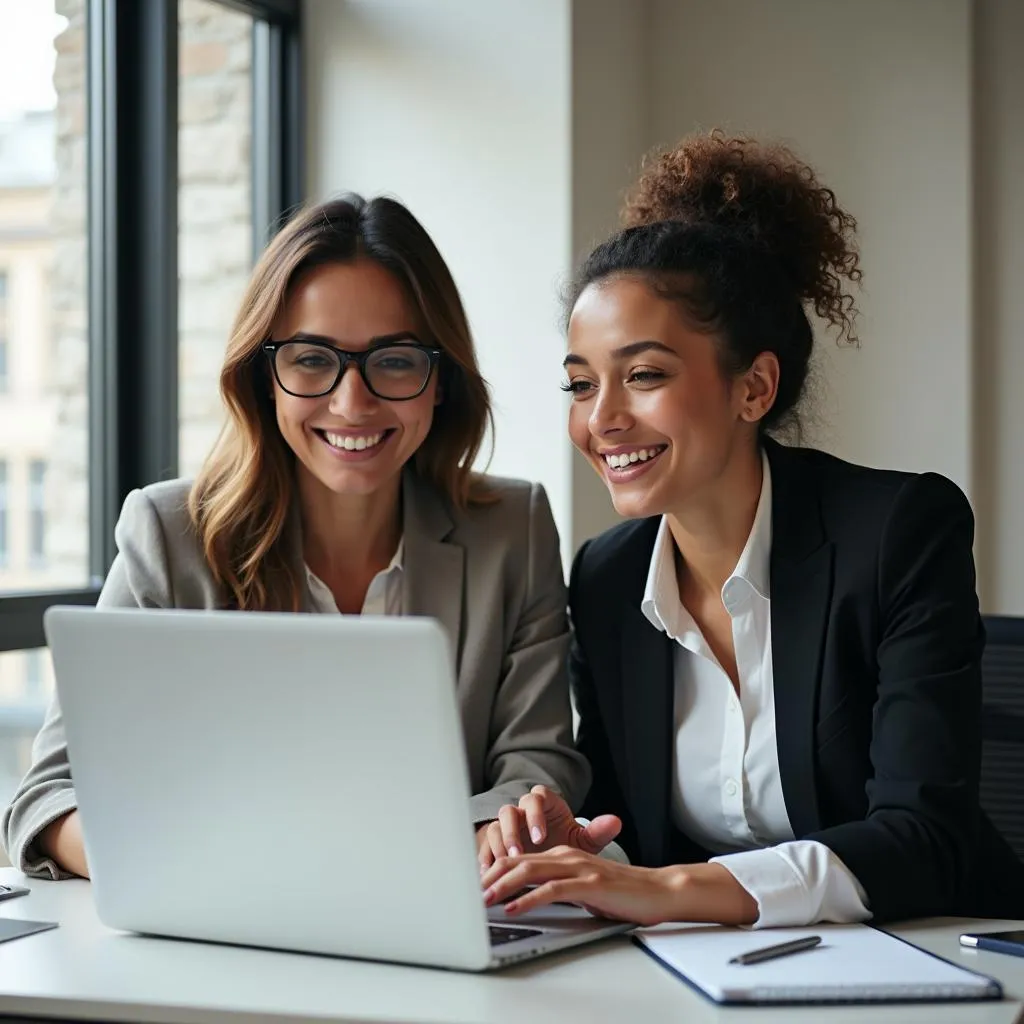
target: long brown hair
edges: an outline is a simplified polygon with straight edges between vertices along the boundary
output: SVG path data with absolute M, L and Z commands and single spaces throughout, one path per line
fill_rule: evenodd
M 487 387 L 479 371 L 469 326 L 458 291 L 446 264 L 424 228 L 400 202 L 383 197 L 368 200 L 350 194 L 304 209 L 272 240 L 255 267 L 230 337 L 220 378 L 220 391 L 228 412 L 227 423 L 192 487 L 188 507 L 211 571 L 233 607 L 245 610 L 299 610 L 301 590 L 293 555 L 285 550 L 284 528 L 294 496 L 294 456 L 278 430 L 261 344 L 268 339 L 297 275 L 316 266 L 368 258 L 384 267 L 400 281 L 419 309 L 431 342 L 443 350 L 439 371 L 443 400 L 436 408 L 430 432 L 413 457 L 414 470 L 458 508 L 493 499 L 471 467 L 493 422 Z

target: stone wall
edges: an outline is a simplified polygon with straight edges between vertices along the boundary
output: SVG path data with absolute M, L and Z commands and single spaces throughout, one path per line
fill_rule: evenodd
M 251 92 L 252 18 L 209 0 L 181 0 L 179 146 L 179 419 L 179 472 L 192 476 L 201 464 L 216 437 L 223 415 L 216 385 L 226 342 L 252 263 Z

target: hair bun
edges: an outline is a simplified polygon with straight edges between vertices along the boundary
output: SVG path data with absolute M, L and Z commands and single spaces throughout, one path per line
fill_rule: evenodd
M 854 299 L 844 291 L 844 283 L 862 279 L 855 240 L 856 220 L 838 206 L 834 192 L 820 184 L 814 171 L 782 144 L 762 144 L 745 137 L 731 137 L 719 131 L 686 137 L 674 148 L 647 157 L 641 176 L 623 208 L 623 222 L 629 227 L 672 221 L 717 228 L 735 240 L 759 249 L 779 267 L 800 301 L 811 303 L 817 314 L 853 340 Z

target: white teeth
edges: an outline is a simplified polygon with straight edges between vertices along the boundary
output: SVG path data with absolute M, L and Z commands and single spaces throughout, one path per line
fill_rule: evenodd
M 363 450 L 373 447 L 379 443 L 384 436 L 383 432 L 365 436 L 356 437 L 345 435 L 339 435 L 324 431 L 324 436 L 328 443 L 333 447 L 350 451 Z
M 636 450 L 628 453 L 614 454 L 604 456 L 606 462 L 609 467 L 613 469 L 620 469 L 635 463 L 647 461 L 660 453 L 661 448 L 652 448 L 648 449 Z

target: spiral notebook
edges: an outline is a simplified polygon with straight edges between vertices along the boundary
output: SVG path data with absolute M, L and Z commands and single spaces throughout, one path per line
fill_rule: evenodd
M 698 925 L 684 925 L 642 930 L 633 936 L 643 949 L 712 1001 L 725 1004 L 910 1002 L 1002 999 L 1000 982 L 958 966 L 868 925 L 824 925 L 808 928 L 753 931 Z M 821 936 L 822 942 L 816 948 L 756 964 L 740 965 L 728 963 L 734 955 L 813 934 Z

